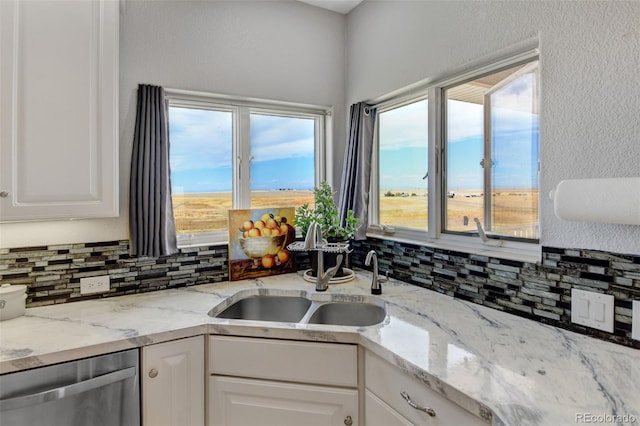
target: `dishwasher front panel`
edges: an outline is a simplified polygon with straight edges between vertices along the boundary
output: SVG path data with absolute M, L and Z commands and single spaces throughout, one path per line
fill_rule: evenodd
M 127 351 L 104 355 L 0 376 L 0 425 L 5 426 L 59 426 L 140 426 L 139 367 L 139 356 L 137 348 Z

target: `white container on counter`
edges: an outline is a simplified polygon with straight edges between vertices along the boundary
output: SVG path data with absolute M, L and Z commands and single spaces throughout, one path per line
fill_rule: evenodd
M 25 311 L 26 285 L 20 285 L 2 284 L 0 287 L 0 321 L 7 320 L 24 315 Z

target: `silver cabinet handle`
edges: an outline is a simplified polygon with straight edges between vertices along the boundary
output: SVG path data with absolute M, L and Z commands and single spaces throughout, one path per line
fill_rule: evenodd
M 131 367 L 102 375 L 80 382 L 36 393 L 8 399 L 0 400 L 0 412 L 29 406 L 46 402 L 60 399 L 82 393 L 117 382 L 125 380 L 136 375 L 137 371 L 136 367 Z
M 150 370 L 148 374 L 150 378 L 154 378 L 157 377 L 158 373 L 158 370 L 153 368 L 153 369 Z
M 9 193 L 6 191 L 0 191 L 0 198 L 4 198 L 8 197 Z
M 436 415 L 435 411 L 431 408 L 425 407 L 420 406 L 413 402 L 408 394 L 404 391 L 403 390 L 400 394 L 405 400 L 412 408 L 422 411 L 426 413 L 431 417 L 435 417 Z
M 353 422 L 353 421 L 351 416 L 347 416 L 344 421 L 344 424 L 347 426 L 352 426 Z

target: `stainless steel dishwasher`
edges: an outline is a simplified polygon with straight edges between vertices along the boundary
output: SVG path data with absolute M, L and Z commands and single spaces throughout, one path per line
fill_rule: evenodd
M 138 349 L 124 351 L 0 376 L 0 425 L 5 426 L 41 425 L 52 426 L 119 426 L 140 425 L 140 401 L 138 372 L 139 366 Z

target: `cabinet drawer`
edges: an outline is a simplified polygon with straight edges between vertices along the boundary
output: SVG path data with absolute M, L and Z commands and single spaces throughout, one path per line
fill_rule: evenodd
M 256 378 L 305 383 L 311 383 L 336 386 L 357 387 L 357 349 L 355 345 L 314 342 L 304 342 L 269 339 L 220 336 L 210 336 L 208 368 L 210 374 Z
M 209 378 L 209 426 L 264 426 L 268 425 L 343 426 L 349 423 L 349 417 L 353 425 L 358 425 L 358 393 L 356 389 L 350 389 L 259 380 L 232 377 L 213 376 Z
M 394 410 L 414 424 L 437 425 L 487 425 L 485 421 L 445 398 L 444 396 L 432 390 L 425 385 L 379 357 L 367 351 L 365 357 L 365 385 L 367 389 Z M 434 418 L 426 413 L 410 406 L 400 393 L 405 391 L 417 406 L 432 408 L 436 414 Z

